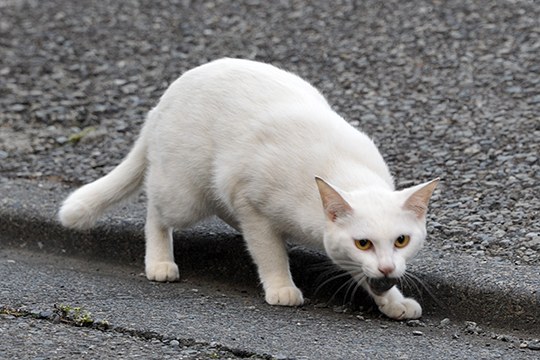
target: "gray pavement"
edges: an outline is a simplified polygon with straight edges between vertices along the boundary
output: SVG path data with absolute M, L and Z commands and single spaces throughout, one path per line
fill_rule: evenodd
M 362 315 L 309 305 L 299 308 L 282 308 L 265 305 L 255 288 L 208 280 L 189 276 L 178 283 L 162 284 L 148 282 L 140 274 L 140 268 L 106 263 L 3 249 L 0 256 L 0 277 L 9 281 L 3 283 L 0 302 L 14 308 L 24 305 L 26 311 L 48 319 L 0 315 L 0 353 L 3 358 L 35 359 L 40 358 L 92 358 L 115 359 L 147 358 L 151 359 L 174 358 L 199 359 L 228 358 L 353 359 L 537 359 L 538 352 L 523 347 L 531 340 L 509 332 L 492 332 L 482 324 L 476 325 L 454 320 L 447 321 L 431 316 L 413 323 L 395 322 L 366 312 Z M 83 308 L 96 323 L 106 321 L 110 327 L 104 331 L 53 319 L 47 312 L 54 312 L 54 305 Z

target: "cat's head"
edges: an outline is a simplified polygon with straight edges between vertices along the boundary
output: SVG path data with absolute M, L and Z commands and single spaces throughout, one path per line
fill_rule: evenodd
M 429 200 L 439 179 L 398 191 L 375 188 L 349 192 L 344 192 L 329 184 L 320 178 L 316 178 L 326 218 L 324 237 L 325 250 L 332 260 L 358 280 L 363 279 L 399 278 L 404 275 L 407 261 L 416 255 L 423 245 L 426 235 L 425 220 Z

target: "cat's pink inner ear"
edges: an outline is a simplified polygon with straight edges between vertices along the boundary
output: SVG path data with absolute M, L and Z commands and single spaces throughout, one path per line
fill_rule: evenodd
M 418 219 L 425 217 L 427 212 L 429 201 L 439 181 L 439 177 L 435 179 L 419 186 L 417 190 L 412 193 L 405 202 L 403 209 L 411 211 L 415 213 Z
M 353 211 L 352 207 L 343 198 L 336 190 L 325 181 L 319 177 L 315 177 L 316 181 L 318 187 L 322 202 L 325 214 L 330 221 L 335 222 L 339 218 L 351 214 Z

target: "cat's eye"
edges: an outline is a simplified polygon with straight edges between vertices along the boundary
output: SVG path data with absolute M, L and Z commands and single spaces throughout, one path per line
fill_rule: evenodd
M 373 245 L 371 241 L 367 239 L 361 239 L 359 240 L 355 240 L 355 245 L 358 249 L 363 250 L 369 250 Z
M 407 246 L 409 244 L 410 240 L 410 236 L 408 235 L 401 235 L 396 239 L 394 244 L 396 248 L 403 248 Z

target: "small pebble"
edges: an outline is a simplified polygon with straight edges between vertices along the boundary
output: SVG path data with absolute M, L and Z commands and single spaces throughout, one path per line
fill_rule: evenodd
M 68 142 L 68 138 L 65 136 L 60 136 L 55 139 L 58 144 L 62 145 Z
M 440 321 L 439 326 L 443 327 L 448 326 L 451 322 L 452 321 L 448 318 L 445 318 Z
M 171 340 L 169 343 L 170 346 L 176 347 L 180 345 L 179 341 L 177 340 Z
M 478 326 L 476 322 L 469 321 L 465 321 L 465 331 L 472 334 L 477 334 L 483 331 L 482 330 L 479 326 Z
M 407 325 L 411 327 L 425 327 L 425 323 L 424 323 L 419 320 L 415 319 L 416 320 L 410 320 L 406 322 Z
M 540 350 L 540 340 L 533 340 L 528 343 L 528 349 L 535 350 Z
M 423 336 L 423 332 L 421 331 L 416 330 L 412 332 L 413 335 L 418 336 Z
M 51 317 L 53 314 L 53 312 L 48 310 L 44 310 L 46 311 L 42 311 L 39 313 L 39 317 L 47 319 Z

